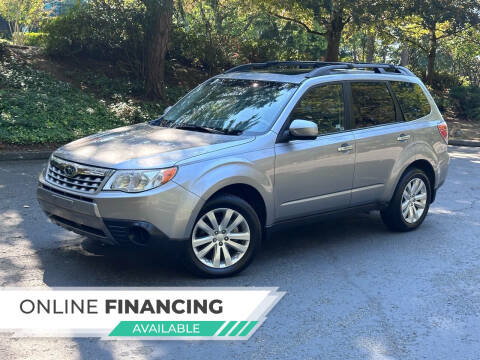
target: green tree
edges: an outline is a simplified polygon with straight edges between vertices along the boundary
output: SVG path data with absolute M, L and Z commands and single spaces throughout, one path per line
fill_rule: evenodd
M 365 14 L 371 14 L 381 8 L 377 4 L 364 0 L 297 0 L 293 1 L 281 0 L 269 1 L 271 0 L 263 0 L 261 3 L 264 9 L 277 18 L 294 23 L 306 30 L 308 33 L 320 36 L 325 38 L 327 42 L 327 47 L 325 55 L 325 61 L 338 61 L 340 45 L 342 38 L 342 34 L 345 26 L 355 20 L 360 21 Z
M 426 82 L 431 85 L 434 80 L 436 56 L 440 41 L 454 36 L 473 26 L 477 26 L 479 22 L 480 4 L 480 0 L 408 0 L 404 1 L 395 1 L 391 3 L 391 7 L 397 10 L 391 13 L 398 16 L 391 27 L 394 34 L 402 41 L 409 42 L 414 46 L 422 50 L 427 56 L 426 77 Z
M 12 33 L 14 41 L 19 38 L 14 35 L 21 33 L 23 26 L 35 26 L 47 13 L 45 9 L 45 0 L 0 0 L 0 14 L 9 24 L 11 34 Z

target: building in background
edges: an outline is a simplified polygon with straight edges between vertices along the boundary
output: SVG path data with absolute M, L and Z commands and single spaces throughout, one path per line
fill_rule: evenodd
M 46 1 L 45 9 L 51 12 L 50 16 L 57 16 L 65 14 L 70 8 L 72 8 L 77 0 L 55 0 L 51 1 Z

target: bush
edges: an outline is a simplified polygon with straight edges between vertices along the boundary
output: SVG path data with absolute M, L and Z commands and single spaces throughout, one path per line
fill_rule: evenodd
M 448 89 L 450 89 L 464 85 L 459 77 L 455 75 L 446 73 L 436 73 L 434 77 L 433 86 L 433 88 L 441 90 Z
M 144 43 L 144 38 L 146 18 L 145 9 L 141 2 L 118 0 L 92 0 L 87 2 L 77 3 L 64 15 L 49 19 L 44 25 L 42 29 L 47 34 L 46 41 L 46 52 L 53 57 L 63 57 L 86 56 L 94 59 L 110 61 L 141 77 L 143 69 Z
M 47 34 L 45 33 L 35 33 L 31 32 L 29 33 L 24 33 L 24 45 L 40 47 L 44 47 L 46 43 Z
M 465 118 L 476 121 L 480 121 L 480 87 L 472 86 L 458 86 L 450 89 L 450 96 L 452 100 L 452 104 L 460 115 Z

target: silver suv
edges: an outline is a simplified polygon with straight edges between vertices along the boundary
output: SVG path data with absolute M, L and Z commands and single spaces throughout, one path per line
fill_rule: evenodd
M 391 229 L 398 231 L 414 230 L 423 222 L 438 188 L 444 183 L 449 162 L 447 126 L 429 92 L 419 79 L 406 68 L 392 65 L 312 62 L 267 62 L 236 67 L 199 85 L 155 121 L 111 130 L 72 142 L 54 152 L 39 180 L 38 200 L 45 213 L 55 223 L 74 232 L 112 244 L 134 243 L 140 245 L 176 243 L 182 245 L 187 265 L 198 273 L 209 276 L 227 276 L 238 272 L 248 265 L 258 250 L 262 239 L 280 226 L 317 219 L 322 216 L 354 210 L 380 210 L 383 221 Z

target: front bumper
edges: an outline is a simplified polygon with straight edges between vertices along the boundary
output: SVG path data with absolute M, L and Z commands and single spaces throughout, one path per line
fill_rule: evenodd
M 103 192 L 93 195 L 87 195 L 79 194 L 54 186 L 46 181 L 42 174 L 39 179 L 37 198 L 42 209 L 52 222 L 69 230 L 85 236 L 95 238 L 109 244 L 119 244 L 132 243 L 144 245 L 154 245 L 170 240 L 184 240 L 189 237 L 194 220 L 203 205 L 203 200 L 172 181 L 156 189 L 141 193 L 131 194 L 116 192 Z

